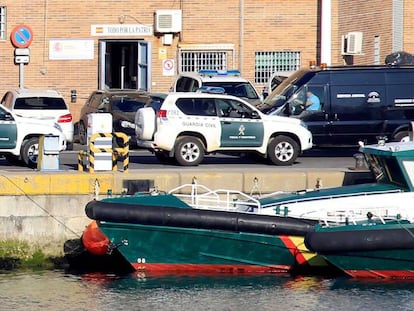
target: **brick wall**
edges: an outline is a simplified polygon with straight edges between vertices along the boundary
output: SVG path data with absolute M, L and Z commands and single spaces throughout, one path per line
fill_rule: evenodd
M 256 51 L 269 51 L 292 50 L 301 51 L 303 67 L 318 57 L 318 14 L 321 2 L 317 0 L 257 0 L 163 1 L 159 0 L 145 1 L 122 0 L 112 1 L 103 0 L 99 1 L 88 0 L 66 1 L 55 0 L 41 1 L 17 0 L 1 0 L 0 5 L 7 7 L 7 30 L 8 36 L 14 26 L 21 23 L 28 24 L 34 31 L 34 40 L 30 47 L 30 63 L 24 67 L 24 83 L 26 87 L 39 88 L 57 88 L 70 102 L 70 90 L 76 89 L 78 94 L 78 102 L 69 105 L 76 121 L 86 97 L 98 86 L 98 41 L 103 37 L 92 37 L 91 32 L 91 24 L 118 24 L 120 15 L 127 15 L 125 23 L 153 24 L 153 14 L 158 9 L 180 9 L 180 3 L 183 14 L 183 30 L 180 37 L 175 36 L 172 46 L 163 46 L 161 37 L 149 36 L 144 39 L 152 42 L 152 92 L 167 92 L 175 77 L 163 76 L 159 48 L 165 48 L 168 58 L 177 58 L 177 44 L 198 43 L 206 44 L 217 43 L 230 43 L 235 45 L 235 67 L 241 69 L 244 77 L 254 81 L 254 56 Z M 364 31 L 364 55 L 354 57 L 355 63 L 370 63 L 372 59 L 372 38 L 377 33 L 381 35 L 381 58 L 391 52 L 391 10 L 392 0 L 346 1 L 332 0 L 332 64 L 343 64 L 343 59 L 340 53 L 341 35 L 349 31 Z M 94 60 L 49 60 L 49 39 L 94 38 Z M 0 43 L 0 95 L 8 89 L 19 87 L 19 67 L 13 63 L 14 57 L 14 48 L 8 38 Z M 409 31 L 413 26 L 408 17 L 414 12 L 414 5 L 405 1 L 405 20 Z M 410 49 L 414 44 L 411 32 L 405 31 L 404 41 Z M 243 23 L 242 42 L 240 28 L 241 20 Z M 240 3 L 244 3 L 244 9 L 240 11 Z

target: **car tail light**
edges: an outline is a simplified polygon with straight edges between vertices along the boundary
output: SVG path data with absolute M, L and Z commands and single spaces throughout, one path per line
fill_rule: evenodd
M 167 116 L 167 110 L 159 110 L 157 114 L 157 117 L 162 118 L 166 118 Z
M 58 118 L 57 122 L 60 123 L 67 123 L 72 122 L 72 114 L 68 113 L 70 114 L 63 115 Z

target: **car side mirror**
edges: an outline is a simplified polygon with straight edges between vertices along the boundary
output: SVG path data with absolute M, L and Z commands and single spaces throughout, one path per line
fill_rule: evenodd
M 252 111 L 251 113 L 251 117 L 252 119 L 256 119 L 260 118 L 260 117 L 257 111 Z
M 0 119 L 2 120 L 9 121 L 13 121 L 14 119 L 10 113 L 3 113 L 5 114 L 0 114 Z

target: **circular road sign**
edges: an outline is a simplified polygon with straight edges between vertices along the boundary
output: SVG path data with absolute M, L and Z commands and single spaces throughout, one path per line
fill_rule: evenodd
M 20 24 L 13 29 L 11 33 L 11 40 L 13 44 L 16 48 L 25 48 L 29 47 L 33 39 L 33 34 L 32 30 L 29 26 L 22 24 Z

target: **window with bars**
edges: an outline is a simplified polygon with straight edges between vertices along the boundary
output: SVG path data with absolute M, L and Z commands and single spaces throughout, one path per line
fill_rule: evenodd
M 269 79 L 274 73 L 278 73 L 281 75 L 285 74 L 288 75 L 300 68 L 301 60 L 301 55 L 299 51 L 261 51 L 255 53 L 255 83 L 259 84 L 263 84 L 267 83 Z
M 227 52 L 223 51 L 180 51 L 180 72 L 197 72 L 201 70 L 226 70 L 228 62 Z
M 6 38 L 6 7 L 4 6 L 0 6 L 0 40 L 5 40 Z

